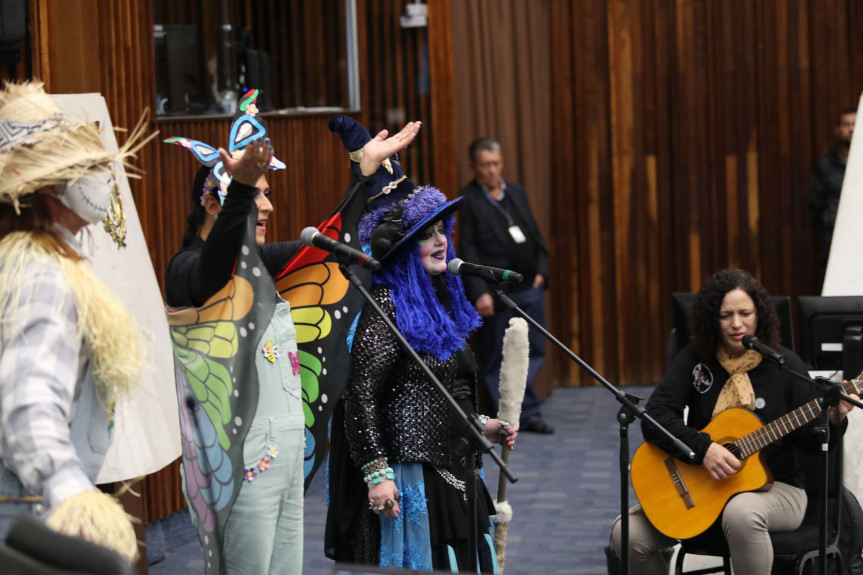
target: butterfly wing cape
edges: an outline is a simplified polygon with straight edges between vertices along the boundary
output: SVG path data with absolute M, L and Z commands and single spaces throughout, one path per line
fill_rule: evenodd
M 224 558 L 222 554 L 225 523 L 242 484 L 244 475 L 243 442 L 254 417 L 259 393 L 255 356 L 261 337 L 275 310 L 274 286 L 259 255 L 255 241 L 257 213 L 252 211 L 246 223 L 246 231 L 235 274 L 227 284 L 200 307 L 167 310 L 175 363 L 175 376 L 180 409 L 184 487 L 190 505 L 193 521 L 198 528 L 204 549 L 207 573 L 222 573 Z
M 339 270 L 339 265 L 329 253 L 321 249 L 305 246 L 276 276 L 276 287 L 282 298 L 290 302 L 293 320 L 296 327 L 300 359 L 306 434 L 306 446 L 304 468 L 306 489 L 325 458 L 327 451 L 328 423 L 335 404 L 346 383 L 350 367 L 348 339 L 351 328 L 363 305 L 363 299 Z M 358 249 L 357 224 L 365 208 L 365 197 L 360 179 L 354 179 L 336 210 L 317 228 L 322 234 Z M 370 284 L 370 274 L 367 270 L 354 267 L 353 271 L 364 284 Z

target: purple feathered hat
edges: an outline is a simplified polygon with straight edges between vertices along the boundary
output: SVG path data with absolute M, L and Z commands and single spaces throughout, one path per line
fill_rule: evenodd
M 445 195 L 436 188 L 429 186 L 419 188 L 406 177 L 397 158 L 388 158 L 378 167 L 376 183 L 369 188 L 365 214 L 358 224 L 358 239 L 361 245 L 370 247 L 373 258 L 383 261 L 396 252 L 419 232 L 433 224 L 450 216 L 460 207 L 463 197 L 449 202 Z M 372 138 L 364 127 L 348 116 L 340 115 L 332 117 L 329 123 L 330 130 L 339 133 L 344 144 L 350 155 L 352 171 L 358 175 L 362 149 Z

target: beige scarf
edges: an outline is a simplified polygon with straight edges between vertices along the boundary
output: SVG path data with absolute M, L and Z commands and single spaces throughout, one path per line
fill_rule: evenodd
M 712 417 L 729 408 L 740 407 L 753 411 L 755 406 L 755 396 L 750 379 L 747 372 L 758 366 L 762 360 L 762 356 L 754 350 L 748 350 L 741 356 L 732 358 L 724 347 L 720 346 L 717 352 L 717 358 L 721 365 L 729 374 L 729 378 L 724 385 L 716 402 Z

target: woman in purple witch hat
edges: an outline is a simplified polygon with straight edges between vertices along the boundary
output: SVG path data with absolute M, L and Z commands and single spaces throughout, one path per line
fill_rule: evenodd
M 464 434 L 464 422 L 453 413 L 445 397 L 404 349 L 379 315 L 367 305 L 360 316 L 353 340 L 351 374 L 333 417 L 330 463 L 330 505 L 328 513 L 326 555 L 338 561 L 425 570 L 474 571 L 479 564 L 483 573 L 497 571 L 489 518 L 495 507 L 482 481 L 476 491 L 477 524 L 471 527 L 464 459 L 454 454 L 454 442 Z M 466 414 L 476 412 L 476 364 L 466 339 L 481 321 L 466 297 L 461 280 L 447 271 L 447 262 L 455 257 L 451 236 L 460 199 L 448 202 L 443 193 L 432 187 L 416 188 L 404 175 L 398 162 L 392 159 L 378 169 L 378 180 L 369 195 L 369 210 L 359 224 L 359 241 L 382 265 L 373 276 L 372 297 Z M 513 444 L 516 433 L 500 421 L 481 416 L 485 436 L 492 442 Z M 481 456 L 469 453 L 470 468 L 481 466 Z M 478 533 L 476 549 L 468 547 L 472 528 Z M 346 131 L 361 129 L 349 119 Z

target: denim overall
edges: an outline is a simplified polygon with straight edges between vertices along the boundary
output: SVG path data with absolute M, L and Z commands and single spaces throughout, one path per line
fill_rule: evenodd
M 243 454 L 246 477 L 230 513 L 225 529 L 225 548 L 226 572 L 230 574 L 301 574 L 303 565 L 304 445 L 305 430 L 296 331 L 291 318 L 289 302 L 280 301 L 254 353 L 260 388 L 256 413 L 243 446 Z M 270 341 L 278 348 L 269 361 L 264 348 Z

